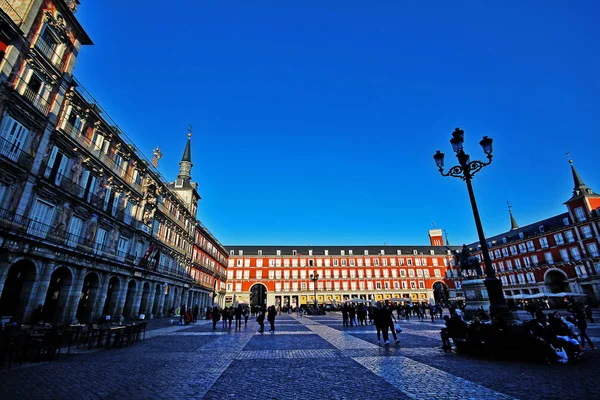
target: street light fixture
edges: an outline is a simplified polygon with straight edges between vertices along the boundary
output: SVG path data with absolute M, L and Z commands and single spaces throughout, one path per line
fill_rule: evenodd
M 490 303 L 490 312 L 492 317 L 497 316 L 506 319 L 513 319 L 508 307 L 502 289 L 502 283 L 497 277 L 492 265 L 477 206 L 471 182 L 474 175 L 492 162 L 492 139 L 485 135 L 480 142 L 482 149 L 488 160 L 486 163 L 478 160 L 471 161 L 469 155 L 463 150 L 464 136 L 464 131 L 457 127 L 452 134 L 452 138 L 450 142 L 458 160 L 459 164 L 451 167 L 446 174 L 444 171 L 444 154 L 438 150 L 433 157 L 441 175 L 459 178 L 465 181 L 468 191 L 484 261 L 486 278 L 485 283 Z
M 313 281 L 314 293 L 315 312 L 317 312 L 318 308 L 318 303 L 316 293 L 316 286 L 317 282 L 319 279 L 319 273 L 318 275 L 314 270 L 312 274 L 310 274 L 310 279 Z

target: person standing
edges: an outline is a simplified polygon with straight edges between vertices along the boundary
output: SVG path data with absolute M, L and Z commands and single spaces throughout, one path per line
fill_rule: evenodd
M 235 310 L 235 327 L 236 331 L 239 330 L 241 330 L 241 319 L 243 310 L 242 309 L 242 305 L 240 304 L 239 303 Z
M 584 310 L 580 306 L 574 309 L 576 324 L 580 334 L 581 340 L 581 348 L 583 349 L 585 346 L 585 340 L 587 340 L 591 348 L 595 350 L 595 346 L 589 337 L 586 332 L 588 326 L 587 323 Z
M 217 306 L 215 305 L 211 313 L 212 313 L 211 317 L 212 317 L 213 326 L 213 330 L 216 330 L 216 326 L 218 322 L 220 319 L 221 315 L 219 311 Z
M 267 318 L 270 324 L 270 333 L 274 333 L 275 329 L 275 317 L 277 313 L 275 306 L 274 307 L 273 305 L 269 307 L 268 312 Z
M 226 307 L 221 311 L 222 322 L 223 321 L 222 325 L 222 329 L 226 329 L 227 327 L 227 322 L 229 314 L 229 309 L 230 308 Z
M 394 319 L 393 313 L 389 306 L 387 301 L 382 310 L 382 325 L 381 329 L 383 330 L 383 334 L 385 342 L 384 344 L 386 345 L 390 343 L 389 338 L 388 329 L 390 329 L 396 344 L 399 344 L 400 342 L 397 336 L 395 328 Z
M 258 332 L 261 333 L 265 332 L 264 331 L 264 327 L 265 311 L 263 307 L 260 308 L 256 310 L 256 312 L 258 315 L 256 319 L 256 320 L 259 324 L 260 328 Z
M 193 307 L 192 318 L 192 322 L 197 322 L 197 320 L 199 312 L 199 306 L 197 304 Z

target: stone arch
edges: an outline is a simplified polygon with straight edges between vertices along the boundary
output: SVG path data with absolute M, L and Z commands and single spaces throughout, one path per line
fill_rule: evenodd
M 551 268 L 545 272 L 544 277 L 544 281 L 546 285 L 550 290 L 551 293 L 556 293 L 565 292 L 569 290 L 567 281 L 568 277 L 565 272 L 557 268 Z
M 51 276 L 49 285 L 44 304 L 44 320 L 54 323 L 62 321 L 68 302 L 69 294 L 73 281 L 74 274 L 71 268 L 63 265 L 55 268 Z
M 267 294 L 268 291 L 266 286 L 262 283 L 256 283 L 251 286 L 249 291 L 250 295 L 250 306 L 266 306 Z
M 17 321 L 23 321 L 26 315 L 27 309 L 32 298 L 32 290 L 38 276 L 36 265 L 31 259 L 21 258 L 11 265 L 7 270 L 7 275 L 0 298 L 0 315 L 11 316 Z
M 129 319 L 134 311 L 133 308 L 136 294 L 137 290 L 137 283 L 134 279 L 130 279 L 127 285 L 127 289 L 125 302 L 123 310 L 123 314 L 122 314 L 124 318 Z
M 80 322 L 90 323 L 93 319 L 93 308 L 98 295 L 100 284 L 100 279 L 99 274 L 93 271 L 87 273 L 84 279 L 79 302 L 76 313 L 76 319 Z
M 102 313 L 102 315 L 109 315 L 112 317 L 114 313 L 116 308 L 121 287 L 121 279 L 117 276 L 107 276 L 107 279 L 109 279 L 107 288 L 106 297 Z

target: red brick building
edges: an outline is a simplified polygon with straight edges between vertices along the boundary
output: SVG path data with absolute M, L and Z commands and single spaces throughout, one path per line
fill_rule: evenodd
M 430 235 L 431 246 L 261 246 L 225 246 L 229 253 L 225 302 L 244 301 L 250 304 L 277 304 L 281 306 L 311 304 L 315 301 L 315 285 L 310 274 L 319 276 L 316 286 L 316 295 L 318 302 L 339 302 L 353 298 L 380 300 L 399 297 L 419 301 L 447 298 L 448 286 L 445 278 L 450 268 L 454 263 L 453 248 L 444 245 L 441 230 L 431 230 Z
M 584 294 L 591 303 L 597 304 L 600 291 L 600 237 L 599 233 L 600 219 L 600 196 L 592 191 L 583 181 L 570 160 L 574 184 L 573 195 L 564 203 L 567 208 L 566 212 L 519 228 L 514 217 L 510 211 L 511 227 L 509 231 L 487 238 L 492 264 L 503 284 L 503 288 L 507 299 L 517 300 L 526 294 L 572 292 Z M 483 264 L 479 242 L 468 245 L 474 253 Z M 457 288 L 456 295 L 461 296 L 461 279 L 455 271 L 453 274 Z

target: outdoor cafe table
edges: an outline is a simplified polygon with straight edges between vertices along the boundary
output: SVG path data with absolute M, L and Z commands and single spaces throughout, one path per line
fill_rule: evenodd
M 98 346 L 102 346 L 102 341 L 105 340 L 105 347 L 110 349 L 112 339 L 114 334 L 115 339 L 117 337 L 117 333 L 124 330 L 127 327 L 123 325 L 118 325 L 116 326 L 107 326 L 99 328 L 100 333 L 98 341 Z

